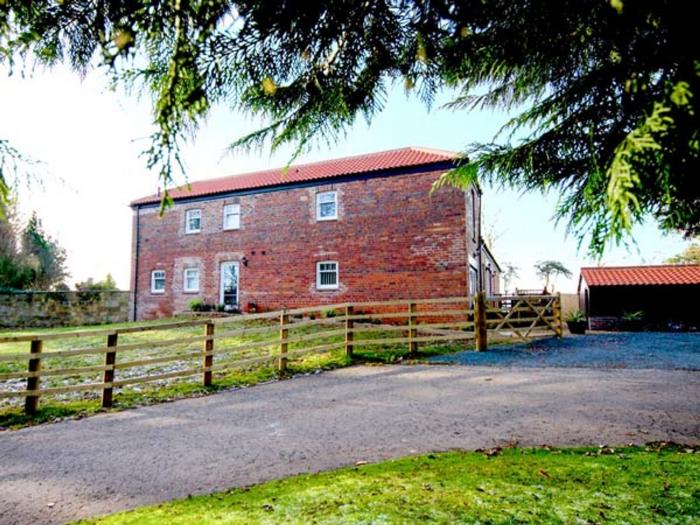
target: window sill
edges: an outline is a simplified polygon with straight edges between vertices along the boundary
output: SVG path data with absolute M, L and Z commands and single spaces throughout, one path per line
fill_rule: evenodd
M 198 234 L 201 233 L 201 230 L 196 230 L 194 231 L 185 231 L 185 234 L 188 235 Z
M 222 228 L 222 231 L 237 231 L 241 229 L 240 227 L 236 228 L 230 227 L 232 228 L 224 228 L 226 227 Z
M 318 287 L 317 285 L 317 291 L 322 291 L 320 292 L 327 291 L 335 291 L 339 290 L 339 286 L 329 287 Z
M 316 218 L 317 222 L 321 222 L 336 221 L 338 220 L 338 217 L 328 217 L 322 218 L 318 217 Z
M 200 290 L 183 290 L 183 293 L 186 294 L 199 294 L 200 292 Z
M 165 291 L 157 291 L 151 290 L 150 294 L 151 293 L 153 295 L 164 295 L 165 293 Z

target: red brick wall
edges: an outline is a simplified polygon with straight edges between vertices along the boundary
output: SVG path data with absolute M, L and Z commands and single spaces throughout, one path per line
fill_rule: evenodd
M 139 234 L 138 261 L 133 264 L 138 319 L 166 316 L 185 310 L 192 299 L 197 298 L 213 304 L 219 303 L 219 269 L 221 262 L 248 259 L 248 265 L 240 264 L 239 293 L 241 308 L 255 302 L 260 310 L 343 302 L 450 296 L 467 294 L 467 228 L 464 193 L 449 187 L 430 196 L 430 188 L 440 171 L 381 177 L 241 196 L 236 198 L 218 198 L 194 203 L 180 202 L 159 218 L 157 206 L 138 209 Z M 315 193 L 329 190 L 338 190 L 338 221 L 317 222 L 315 214 Z M 339 261 L 339 290 L 321 291 L 316 289 L 316 262 L 325 260 Z M 241 204 L 241 230 L 222 231 L 223 206 L 234 201 Z M 184 267 L 200 267 L 200 292 L 194 294 L 182 292 Z M 185 235 L 185 210 L 194 208 L 202 209 L 202 233 Z M 150 294 L 150 276 L 153 269 L 166 270 L 166 293 L 161 295 Z

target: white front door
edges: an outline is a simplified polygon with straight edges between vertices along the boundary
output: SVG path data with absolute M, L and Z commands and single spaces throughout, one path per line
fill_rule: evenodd
M 226 310 L 230 310 L 238 307 L 239 285 L 239 266 L 238 262 L 228 261 L 230 262 L 222 262 L 220 270 L 220 304 L 224 305 Z

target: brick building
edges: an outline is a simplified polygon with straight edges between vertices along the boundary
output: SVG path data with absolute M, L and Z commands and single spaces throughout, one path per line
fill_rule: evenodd
M 132 289 L 135 297 L 131 316 L 137 320 L 169 315 L 186 310 L 193 299 L 247 311 L 357 301 L 439 297 L 472 294 L 479 286 L 480 275 L 486 292 L 498 292 L 498 265 L 487 250 L 479 250 L 481 194 L 476 186 L 465 192 L 449 187 L 430 194 L 432 182 L 454 165 L 454 153 L 414 147 L 314 163 L 196 182 L 188 188 L 173 190 L 174 205 L 160 217 L 158 194 L 133 201 Z

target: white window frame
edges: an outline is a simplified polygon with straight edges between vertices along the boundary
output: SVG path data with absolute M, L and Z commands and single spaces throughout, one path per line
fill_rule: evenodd
M 339 289 L 339 263 L 336 261 L 318 261 L 316 267 L 316 285 L 318 290 L 335 290 Z M 335 266 L 336 283 L 331 285 L 321 283 L 321 264 L 334 264 Z M 325 270 L 326 272 L 329 270 Z
M 316 194 L 316 217 L 317 221 L 329 221 L 338 219 L 338 194 L 337 190 L 328 191 L 320 192 Z M 331 216 L 325 216 L 325 217 L 321 215 L 321 204 L 327 204 L 321 202 L 322 195 L 323 197 L 329 195 L 333 195 L 333 200 L 335 213 Z
M 151 294 L 164 294 L 166 289 L 166 274 L 165 270 L 152 270 L 151 275 Z M 160 280 L 162 278 L 156 276 L 156 274 L 162 274 L 163 288 L 161 289 L 156 288 L 156 280 Z
M 202 209 L 190 209 L 185 211 L 185 233 L 189 234 L 200 233 L 202 229 Z M 199 228 L 197 229 L 191 228 L 190 223 L 191 219 L 192 219 L 191 215 L 195 213 L 199 215 Z
M 201 276 L 200 269 L 196 267 L 191 267 L 189 268 L 185 268 L 183 272 L 183 292 L 188 293 L 197 293 L 200 291 L 200 287 L 201 283 L 200 282 Z M 197 288 L 188 288 L 188 272 L 196 272 L 197 284 Z
M 241 228 L 241 211 L 240 204 L 234 203 L 224 205 L 223 210 L 223 222 L 222 226 L 223 230 L 236 230 Z M 235 226 L 227 226 L 227 217 L 236 215 L 237 219 Z M 229 211 L 232 207 L 238 210 L 232 213 Z
M 469 267 L 468 274 L 469 295 L 472 296 L 479 292 L 479 278 L 480 278 L 478 269 L 476 265 L 470 263 L 468 266 Z

